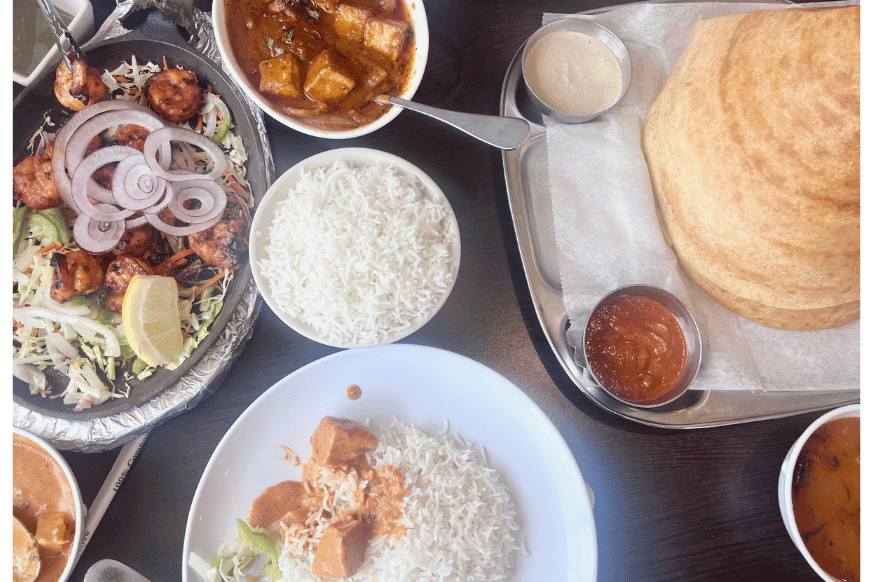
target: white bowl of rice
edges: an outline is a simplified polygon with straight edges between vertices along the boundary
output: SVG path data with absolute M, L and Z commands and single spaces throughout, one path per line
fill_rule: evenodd
M 436 314 L 448 298 L 459 272 L 461 250 L 460 235 L 455 214 L 440 188 L 419 168 L 396 156 L 376 150 L 361 148 L 343 148 L 326 151 L 301 161 L 278 178 L 265 195 L 254 216 L 250 236 L 250 260 L 255 281 L 268 306 L 292 329 L 313 341 L 339 348 L 361 348 L 394 343 L 417 331 Z

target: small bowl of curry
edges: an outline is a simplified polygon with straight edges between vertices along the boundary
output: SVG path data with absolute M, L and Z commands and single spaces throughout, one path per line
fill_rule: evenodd
M 345 139 L 368 134 L 384 126 L 399 114 L 401 108 L 377 103 L 372 98 L 381 94 L 411 99 L 421 82 L 428 54 L 429 36 L 426 14 L 421 0 L 213 0 L 212 16 L 216 42 L 224 63 L 237 84 L 264 112 L 290 128 L 315 137 Z
M 74 567 L 84 528 L 84 506 L 77 482 L 69 466 L 57 450 L 44 440 L 20 428 L 13 427 L 13 443 L 12 463 L 13 487 L 13 579 L 22 582 L 63 582 L 68 579 Z
M 702 344 L 699 329 L 692 314 L 680 300 L 666 290 L 648 285 L 631 285 L 616 289 L 602 298 L 590 313 L 583 332 L 583 341 L 585 364 L 595 381 L 611 396 L 628 405 L 647 408 L 666 405 L 680 397 L 691 385 L 699 370 L 702 354 Z
M 778 500 L 783 521 L 793 542 L 813 570 L 826 582 L 859 582 L 861 566 L 860 516 L 861 458 L 861 434 L 860 403 L 837 408 L 821 416 L 806 429 L 789 450 L 781 468 L 778 483 Z

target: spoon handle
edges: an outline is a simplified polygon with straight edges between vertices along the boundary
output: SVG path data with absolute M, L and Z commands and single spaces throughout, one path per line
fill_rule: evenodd
M 391 104 L 418 112 L 444 122 L 488 144 L 504 150 L 511 150 L 522 146 L 527 140 L 530 130 L 528 122 L 520 118 L 466 113 L 446 110 L 417 103 L 391 96 L 379 95 L 373 99 L 382 104 Z

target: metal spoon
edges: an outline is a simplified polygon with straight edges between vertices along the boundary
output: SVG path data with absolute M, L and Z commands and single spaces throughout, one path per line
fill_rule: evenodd
M 139 573 L 128 566 L 114 560 L 108 559 L 103 559 L 94 563 L 88 570 L 85 575 L 83 582 L 151 582 Z
M 488 144 L 504 150 L 511 150 L 522 146 L 527 140 L 530 129 L 528 122 L 520 118 L 475 114 L 452 111 L 424 105 L 387 95 L 378 95 L 373 98 L 375 102 L 385 105 L 391 104 L 418 112 L 448 124 Z

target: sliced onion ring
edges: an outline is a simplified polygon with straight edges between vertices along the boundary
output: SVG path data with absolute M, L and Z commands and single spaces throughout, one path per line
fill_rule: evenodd
M 88 198 L 87 184 L 94 172 L 106 164 L 122 160 L 130 156 L 139 154 L 137 149 L 127 146 L 120 146 L 116 145 L 101 148 L 86 157 L 76 168 L 73 177 L 71 186 L 73 198 L 80 212 L 96 220 L 105 221 L 122 221 L 134 214 L 134 210 L 124 210 L 109 204 L 92 205 Z
M 173 185 L 174 195 L 169 205 L 170 211 L 181 221 L 193 224 L 199 224 L 221 216 L 227 203 L 227 195 L 223 188 L 214 181 L 208 180 L 189 180 L 184 182 L 179 182 Z M 198 208 L 186 208 L 186 203 L 193 201 L 198 203 Z
M 142 154 L 138 152 L 119 161 L 115 171 L 112 184 L 112 194 L 115 203 L 124 208 L 135 210 L 146 210 L 159 204 L 166 198 L 168 203 L 172 194 L 168 182 L 153 173 Z
M 109 128 L 121 125 L 134 124 L 139 125 L 151 131 L 164 127 L 164 122 L 148 110 L 144 111 L 130 109 L 108 112 L 95 116 L 84 122 L 70 138 L 66 150 L 67 154 L 66 165 L 69 172 L 73 173 L 83 159 L 88 145 L 94 137 Z M 111 191 L 92 181 L 87 184 L 89 197 L 108 204 L 113 202 L 113 195 Z M 169 168 L 171 156 L 170 144 L 166 143 L 156 155 L 156 163 L 160 166 Z
M 131 101 L 119 99 L 103 101 L 89 106 L 76 113 L 68 121 L 58 132 L 54 141 L 54 151 L 52 157 L 52 171 L 54 181 L 62 198 L 69 207 L 78 212 L 80 212 L 72 196 L 71 189 L 71 180 L 67 173 L 67 155 L 68 143 L 80 126 L 95 116 L 108 112 L 121 111 L 142 111 L 159 119 L 147 108 Z
M 157 214 L 144 213 L 144 216 L 149 224 L 171 236 L 187 236 L 214 226 L 220 219 L 220 215 L 207 222 L 182 226 L 176 226 L 168 224 L 161 219 Z
M 222 176 L 226 170 L 227 164 L 224 154 L 220 147 L 208 138 L 200 134 L 184 128 L 168 126 L 152 131 L 144 141 L 143 153 L 151 168 L 156 174 L 169 181 L 181 181 L 194 178 L 215 180 Z M 175 171 L 168 171 L 157 163 L 157 154 L 158 148 L 171 141 L 178 141 L 188 143 L 201 148 L 211 159 L 213 163 L 213 170 L 207 174 L 198 174 L 193 172 Z
M 102 254 L 110 251 L 119 243 L 127 228 L 124 220 L 116 221 L 106 221 L 94 219 L 84 214 L 80 214 L 75 220 L 73 228 L 73 235 L 76 242 L 82 249 L 95 254 Z M 108 212 L 114 208 L 109 205 L 103 204 L 97 204 L 98 209 Z

